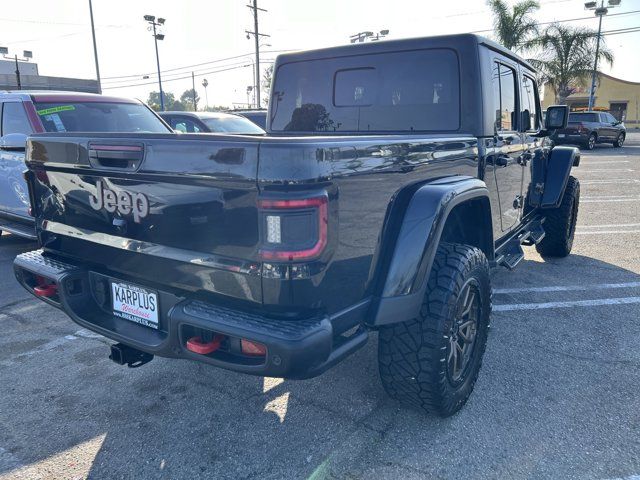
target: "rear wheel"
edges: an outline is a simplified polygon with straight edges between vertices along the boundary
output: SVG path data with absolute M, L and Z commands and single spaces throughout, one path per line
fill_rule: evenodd
M 379 334 L 378 361 L 381 380 L 386 391 L 393 398 L 424 411 L 448 417 L 457 412 L 466 402 L 474 387 L 480 368 L 488 334 L 491 306 L 491 289 L 488 262 L 483 252 L 477 248 L 458 244 L 441 244 L 436 254 L 422 306 L 414 319 L 383 327 Z
M 615 142 L 614 140 L 613 146 L 616 148 L 619 148 L 623 146 L 625 139 L 625 135 L 624 133 L 620 133 L 617 138 Z
M 595 146 L 597 138 L 595 133 L 591 133 L 588 138 L 584 146 L 585 149 L 589 150 L 593 150 Z
M 545 236 L 541 242 L 536 245 L 536 250 L 544 257 L 566 257 L 571 251 L 574 239 L 576 225 L 579 205 L 580 189 L 579 181 L 574 177 L 570 176 L 561 202 L 560 207 L 547 211 L 544 224 Z

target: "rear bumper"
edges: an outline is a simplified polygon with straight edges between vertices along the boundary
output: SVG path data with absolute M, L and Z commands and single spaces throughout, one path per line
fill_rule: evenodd
M 31 217 L 25 217 L 9 214 L 5 212 L 0 212 L 0 231 L 5 231 L 18 236 L 32 240 L 37 240 L 37 237 L 35 229 L 35 220 Z
M 113 340 L 150 354 L 164 357 L 189 359 L 248 374 L 296 379 L 309 378 L 319 375 L 364 345 L 368 338 L 368 332 L 361 328 L 348 337 L 335 334 L 330 318 L 322 317 L 293 320 L 275 319 L 180 296 L 153 288 L 158 293 L 159 313 L 159 329 L 154 329 L 117 317 L 110 311 L 111 305 L 109 282 L 118 279 L 68 262 L 40 251 L 34 251 L 17 256 L 14 262 L 14 271 L 17 279 L 25 289 L 50 304 L 65 311 L 76 323 Z M 225 337 L 225 347 L 208 354 L 193 353 L 185 345 L 195 332 L 208 332 Z M 266 355 L 257 357 L 242 354 L 238 347 L 242 338 L 266 346 Z M 57 285 L 57 294 L 45 297 L 37 295 L 33 289 L 39 280 L 37 276 Z
M 582 134 L 574 133 L 576 134 L 561 133 L 557 133 L 550 138 L 557 144 L 583 144 L 587 143 L 588 139 L 588 134 Z

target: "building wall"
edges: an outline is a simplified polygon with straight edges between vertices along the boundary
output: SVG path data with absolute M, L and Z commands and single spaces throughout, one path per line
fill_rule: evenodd
M 97 80 L 55 77 L 36 75 L 20 75 L 22 89 L 27 90 L 47 90 L 68 91 L 92 93 L 100 93 Z M 0 90 L 16 90 L 17 86 L 15 74 L 0 74 Z
M 640 127 L 640 83 L 622 80 L 599 72 L 596 86 L 595 107 L 605 109 L 610 112 L 617 118 L 624 121 L 627 126 L 634 127 Z M 576 91 L 568 97 L 567 104 L 574 108 L 588 106 L 591 77 L 584 81 L 584 86 L 578 87 Z M 543 102 L 544 107 L 555 104 L 555 91 L 547 84 L 544 89 Z

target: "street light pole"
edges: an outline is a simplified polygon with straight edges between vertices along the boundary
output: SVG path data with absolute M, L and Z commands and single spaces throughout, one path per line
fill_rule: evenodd
M 145 15 L 144 18 L 152 27 L 155 45 L 159 88 L 160 100 L 160 105 L 161 111 L 165 110 L 164 102 L 164 98 L 161 79 L 161 75 L 159 57 L 158 44 L 158 40 L 164 40 L 164 34 L 157 33 L 156 26 L 162 26 L 165 22 L 165 18 L 158 18 L 156 23 L 156 17 L 151 15 Z
M 89 6 L 91 26 L 94 54 L 95 66 L 96 70 L 96 74 L 98 85 L 98 93 L 100 94 L 102 93 L 101 86 L 101 81 L 99 68 L 97 48 L 95 32 L 94 21 L 92 6 L 92 0 L 89 0 Z
M 591 84 L 589 98 L 588 110 L 592 110 L 594 108 L 597 73 L 601 36 L 602 26 L 602 19 L 608 12 L 608 7 L 616 7 L 620 5 L 621 0 L 608 0 L 606 8 L 605 6 L 605 0 L 600 0 L 600 6 L 598 6 L 597 1 L 585 2 L 585 8 L 589 10 L 594 10 L 595 15 L 599 17 L 599 22 L 593 71 L 592 74 Z
M 208 104 L 208 93 L 207 89 L 208 85 L 209 84 L 207 79 L 206 78 L 202 80 L 202 85 L 205 90 L 206 107 L 208 110 L 209 105 Z
M 19 90 L 21 90 L 21 83 L 19 66 L 17 54 L 16 53 L 14 57 L 15 59 L 15 65 L 16 69 L 15 72 L 16 76 L 17 88 Z

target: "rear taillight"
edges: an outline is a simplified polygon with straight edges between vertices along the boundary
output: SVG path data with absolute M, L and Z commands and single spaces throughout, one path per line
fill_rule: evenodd
M 263 259 L 270 260 L 297 261 L 315 258 L 323 251 L 327 244 L 328 206 L 328 200 L 326 196 L 317 196 L 317 197 L 294 199 L 262 199 L 258 201 L 261 225 L 261 243 L 260 254 Z

